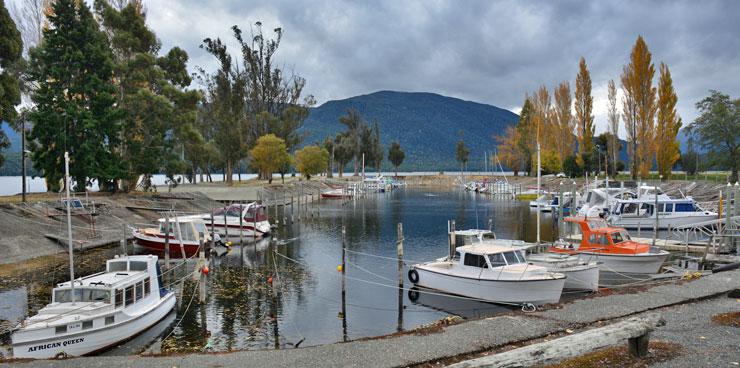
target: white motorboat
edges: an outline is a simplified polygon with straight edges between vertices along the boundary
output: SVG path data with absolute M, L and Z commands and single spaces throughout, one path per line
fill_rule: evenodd
M 549 193 L 545 193 L 536 198 L 536 199 L 529 202 L 529 206 L 532 208 L 536 208 L 539 207 L 542 211 L 542 209 L 549 208 L 549 206 L 551 202 L 551 197 Z
M 233 204 L 224 208 L 218 208 L 212 213 L 206 213 L 181 217 L 184 219 L 194 218 L 203 220 L 208 229 L 223 238 L 229 238 L 233 239 L 241 237 L 261 238 L 269 235 L 272 229 L 267 217 L 266 209 L 261 203 L 256 202 Z
M 658 229 L 665 229 L 717 219 L 718 213 L 702 209 L 691 197 L 680 199 L 663 198 L 659 196 L 657 202 L 657 220 Z M 620 200 L 616 201 L 608 221 L 615 226 L 630 229 L 653 229 L 656 224 L 655 197 L 651 198 L 642 197 L 641 199 Z
M 527 264 L 523 251 L 497 245 L 484 243 L 457 247 L 454 258 L 447 260 L 438 260 L 414 265 L 409 272 L 409 280 L 416 285 L 449 293 L 496 303 L 513 304 L 522 304 L 529 303 L 536 304 L 557 303 L 560 298 L 566 277 L 561 273 L 552 273 L 543 267 Z
M 546 252 L 536 253 L 532 252 L 537 249 L 536 244 L 532 243 L 527 243 L 521 240 L 497 239 L 494 232 L 488 230 L 470 229 L 455 232 L 455 245 L 490 244 L 509 247 L 527 252 L 525 256 L 526 262 L 538 266 L 545 267 L 549 272 L 563 273 L 566 277 L 564 289 L 597 291 L 599 284 L 599 262 L 581 259 L 578 255 L 571 255 Z
M 377 176 L 371 176 L 367 177 L 363 180 L 363 184 L 365 188 L 369 191 L 374 192 L 384 192 L 392 190 L 393 188 L 389 179 L 386 179 L 382 174 Z
M 151 255 L 125 256 L 107 261 L 106 271 L 74 280 L 74 288 L 67 282 L 57 285 L 52 294 L 52 302 L 40 310 L 37 314 L 22 321 L 12 335 L 13 357 L 18 358 L 29 358 L 42 359 L 63 356 L 79 356 L 91 354 L 116 345 L 137 335 L 164 318 L 174 307 L 176 298 L 174 293 L 165 289 L 161 282 L 161 273 L 157 263 L 158 257 Z

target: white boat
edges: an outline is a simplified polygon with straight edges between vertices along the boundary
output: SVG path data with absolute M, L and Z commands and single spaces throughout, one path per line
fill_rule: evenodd
M 39 310 L 37 314 L 20 322 L 11 335 L 11 341 L 14 359 L 27 358 L 41 359 L 92 354 L 130 339 L 151 327 L 170 313 L 175 306 L 176 296 L 162 285 L 162 274 L 158 265 L 156 256 L 148 255 L 117 257 L 106 262 L 106 271 L 80 278 L 74 278 L 74 260 L 71 218 L 71 206 L 67 206 L 67 219 L 70 281 L 59 284 L 52 290 L 52 302 Z M 65 152 L 65 186 L 68 203 L 70 198 L 69 155 Z
M 438 260 L 414 265 L 409 272 L 409 280 L 416 285 L 449 293 L 496 303 L 513 304 L 531 303 L 536 305 L 559 302 L 566 277 L 562 274 L 549 272 L 546 268 L 527 264 L 522 251 L 503 246 L 488 244 L 476 244 L 458 247 L 454 257 L 449 260 Z
M 53 289 L 52 302 L 42 309 L 35 315 L 26 319 L 19 324 L 12 336 L 13 358 L 26 358 L 43 359 L 64 356 L 77 356 L 88 355 L 116 345 L 133 337 L 155 324 L 166 316 L 174 307 L 176 298 L 173 292 L 167 290 L 160 284 L 161 276 L 157 262 L 158 257 L 150 255 L 125 256 L 107 261 L 106 271 L 74 280 L 74 289 L 72 293 L 71 282 L 64 282 Z
M 529 202 L 529 206 L 532 208 L 536 208 L 538 207 L 541 209 L 545 209 L 543 208 L 549 207 L 550 203 L 551 203 L 550 194 L 546 193 L 541 195 L 537 198 L 536 199 Z
M 365 188 L 369 191 L 374 192 L 384 192 L 392 190 L 393 188 L 389 179 L 386 179 L 382 174 L 377 176 L 371 176 L 367 177 L 363 180 L 363 184 Z
M 681 199 L 674 199 L 658 197 L 657 204 L 658 229 L 667 229 L 717 219 L 718 213 L 702 209 L 691 197 Z M 656 224 L 655 197 L 651 198 L 642 197 L 641 199 L 619 200 L 615 202 L 608 220 L 612 225 L 629 229 L 653 229 Z
M 159 252 L 165 252 L 165 244 L 169 244 L 169 253 L 174 258 L 185 258 L 194 256 L 200 249 L 202 241 L 205 244 L 211 241 L 210 233 L 206 227 L 205 221 L 201 218 L 185 217 L 173 217 L 168 219 L 162 218 L 158 220 L 158 227 L 146 228 L 138 228 L 131 231 L 134 238 L 134 245 Z M 216 233 L 214 236 L 214 242 L 220 246 L 224 245 L 220 236 Z M 166 242 L 167 234 L 169 234 L 169 238 Z M 169 222 L 169 231 L 166 229 Z
M 525 257 L 526 262 L 538 266 L 545 267 L 548 271 L 565 274 L 566 278 L 564 285 L 564 289 L 597 291 L 599 284 L 599 262 L 592 260 L 585 260 L 576 255 L 572 255 L 546 252 L 536 253 L 531 252 L 537 248 L 535 243 L 527 243 L 521 240 L 497 239 L 494 232 L 489 230 L 471 229 L 469 230 L 455 231 L 455 245 L 493 244 L 521 250 L 526 252 Z
M 261 203 L 256 202 L 233 204 L 224 208 L 218 208 L 212 213 L 207 213 L 181 217 L 184 219 L 194 218 L 203 220 L 208 229 L 223 238 L 237 238 L 242 237 L 261 238 L 269 235 L 272 229 L 267 217 L 266 209 Z

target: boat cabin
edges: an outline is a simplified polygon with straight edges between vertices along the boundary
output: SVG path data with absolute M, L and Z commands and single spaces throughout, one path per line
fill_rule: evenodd
M 620 215 L 624 218 L 654 217 L 655 209 L 655 205 L 654 201 L 636 200 L 628 200 L 626 201 L 618 201 L 615 206 L 614 215 Z M 702 212 L 705 211 L 697 205 L 693 199 L 677 199 L 663 200 L 659 198 L 657 206 L 659 216 L 686 213 Z
M 158 220 L 159 225 L 159 229 L 144 229 L 144 234 L 149 235 L 160 235 L 169 234 L 170 239 L 177 240 L 181 235 L 184 242 L 190 242 L 199 243 L 201 239 L 205 242 L 210 241 L 210 236 L 204 221 L 200 219 L 191 217 L 166 220 L 168 219 L 162 218 Z
M 454 231 L 455 243 L 456 247 L 475 244 L 496 239 L 495 233 L 489 230 L 475 229 L 470 229 L 466 230 Z
M 524 252 L 525 251 L 503 246 L 490 244 L 479 244 L 475 245 L 468 245 L 457 248 L 453 259 L 453 263 L 459 263 L 461 266 L 488 269 L 510 266 L 527 263 Z
M 600 218 L 573 217 L 563 219 L 567 222 L 575 223 L 579 225 L 582 235 L 580 244 L 576 245 L 567 245 L 564 250 L 593 251 L 601 253 L 626 254 L 632 254 L 645 253 L 650 251 L 650 245 L 634 242 L 625 228 L 612 227 L 608 226 L 604 220 Z
M 218 219 L 225 217 L 234 217 L 238 218 L 242 214 L 244 222 L 249 223 L 267 221 L 267 214 L 264 206 L 256 202 L 251 203 L 237 204 L 233 204 L 227 207 L 216 209 L 212 215 Z

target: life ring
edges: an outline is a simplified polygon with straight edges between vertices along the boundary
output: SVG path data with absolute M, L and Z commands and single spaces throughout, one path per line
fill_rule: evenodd
M 419 275 L 417 271 L 414 269 L 412 269 L 408 271 L 408 277 L 411 282 L 415 284 L 418 283 L 419 279 Z

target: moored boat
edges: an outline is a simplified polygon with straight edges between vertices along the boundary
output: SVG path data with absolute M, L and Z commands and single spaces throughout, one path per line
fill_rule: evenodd
M 217 209 L 212 213 L 207 213 L 182 217 L 185 218 L 194 218 L 203 220 L 207 228 L 223 238 L 229 238 L 234 239 L 242 237 L 261 238 L 269 235 L 272 229 L 271 225 L 267 217 L 266 208 L 259 202 L 251 202 L 249 203 L 242 203 L 232 204 L 227 207 Z
M 187 217 L 185 218 L 177 217 L 169 219 L 162 218 L 158 220 L 158 227 L 154 228 L 138 228 L 133 230 L 134 244 L 140 247 L 159 252 L 164 252 L 167 244 L 169 244 L 169 252 L 171 256 L 175 258 L 180 257 L 184 258 L 193 256 L 198 253 L 202 242 L 204 244 L 211 241 L 211 237 L 204 221 L 199 218 Z M 221 246 L 222 241 L 219 235 L 215 234 L 213 240 Z M 169 223 L 169 229 L 166 228 Z
M 547 250 L 551 252 L 567 254 L 578 254 L 580 258 L 589 261 L 593 260 L 601 262 L 602 271 L 624 273 L 647 274 L 656 274 L 671 253 L 666 251 L 654 249 L 649 245 L 632 241 L 628 233 L 624 228 L 612 227 L 608 226 L 604 220 L 600 218 L 569 217 L 564 220 L 580 225 L 582 236 L 580 243 L 575 244 L 569 243 L 556 243 Z
M 409 280 L 416 285 L 449 293 L 496 303 L 513 304 L 523 304 L 527 303 L 538 304 L 555 303 L 559 301 L 566 277 L 562 274 L 549 272 L 546 268 L 527 264 L 522 251 L 502 246 L 484 243 L 457 247 L 454 258 L 447 260 L 438 260 L 414 265 L 409 272 Z

